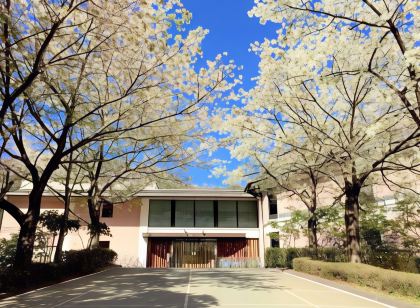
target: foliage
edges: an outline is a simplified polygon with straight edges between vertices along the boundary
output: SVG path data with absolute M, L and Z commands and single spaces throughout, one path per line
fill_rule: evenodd
M 320 247 L 316 250 L 307 248 L 267 248 L 265 256 L 265 266 L 271 268 L 277 267 L 282 268 L 292 268 L 293 264 L 293 259 L 301 257 L 310 257 L 316 259 L 329 261 L 333 262 L 337 262 L 346 261 L 347 259 L 345 252 L 341 249 L 333 247 Z
M 409 250 L 402 250 L 392 245 L 383 245 L 374 248 L 367 246 L 362 249 L 362 262 L 370 265 L 377 266 L 382 268 L 395 270 L 400 271 L 416 273 L 420 273 L 420 257 L 416 255 L 416 254 Z
M 91 250 L 69 251 L 65 252 L 63 262 L 58 264 L 54 263 L 33 263 L 25 270 L 18 270 L 11 268 L 0 269 L 0 292 L 22 291 L 28 288 L 35 288 L 46 284 L 55 283 L 70 278 L 91 273 L 99 270 L 106 266 L 111 265 L 117 258 L 117 254 L 113 251 L 109 249 L 98 248 Z
M 285 243 L 284 246 L 286 247 L 290 247 L 295 245 L 295 241 L 300 237 L 302 230 L 306 231 L 305 226 L 307 222 L 308 216 L 307 212 L 305 211 L 296 210 L 291 213 L 291 218 L 284 222 L 271 222 L 272 227 L 280 231 L 279 238 Z
M 399 200 L 395 209 L 395 211 L 397 214 L 396 218 L 391 222 L 391 231 L 398 239 L 403 247 L 416 253 L 420 252 L 420 200 L 418 195 L 414 194 L 410 194 Z
M 14 260 L 18 236 L 17 234 L 12 234 L 10 239 L 6 239 L 4 238 L 0 239 L 0 269 L 3 268 L 7 268 L 12 266 Z
M 28 209 L 24 211 L 0 196 L 0 206 L 9 212 L 21 226 L 15 264 L 23 268 L 31 262 L 35 238 L 35 232 L 41 210 L 41 198 L 47 186 L 64 165 L 75 162 L 80 163 L 80 177 L 85 178 L 99 170 L 94 183 L 90 188 L 97 190 L 132 191 L 135 187 L 126 188 L 133 178 L 141 178 L 143 183 L 147 175 L 177 169 L 194 160 L 197 154 L 208 147 L 201 134 L 205 129 L 208 110 L 216 99 L 241 81 L 234 76 L 235 64 L 226 61 L 222 53 L 207 61 L 197 61 L 202 55 L 201 44 L 208 32 L 201 27 L 187 28 L 192 15 L 179 0 L 161 1 L 147 0 L 93 1 L 89 0 L 57 1 L 40 0 L 30 2 L 11 1 L 1 5 L 0 21 L 3 25 L 0 37 L 0 106 L 0 162 L 3 167 L 33 184 L 28 196 Z M 103 168 L 96 168 L 96 164 L 104 164 Z
M 25 270 L 19 270 L 12 268 L 0 269 L 0 291 L 5 293 L 10 292 L 21 292 L 31 288 L 35 288 L 59 281 L 68 277 L 72 277 L 74 276 L 65 272 L 62 266 L 52 263 L 33 263 L 30 267 Z
M 318 229 L 320 241 L 320 246 L 331 246 L 341 248 L 345 248 L 345 229 L 343 221 L 344 211 L 342 207 L 338 205 L 332 206 L 321 207 L 317 210 L 318 222 Z
M 63 224 L 65 227 L 65 235 L 69 231 L 75 231 L 79 230 L 80 226 L 79 220 L 70 219 L 66 221 L 63 214 L 59 214 L 57 210 L 49 210 L 44 212 L 40 215 L 39 224 L 44 227 L 53 234 L 57 235 L 60 229 Z
M 315 212 L 316 220 L 317 218 L 318 245 L 322 247 L 334 246 L 335 247 L 344 247 L 345 241 L 345 232 L 343 222 L 343 209 L 337 205 L 335 206 L 328 206 L 318 207 Z M 272 222 L 272 227 L 280 231 L 281 231 L 279 237 L 283 242 L 285 247 L 293 247 L 292 242 L 300 237 L 301 233 L 306 234 L 308 231 L 306 227 L 309 218 L 309 214 L 307 211 L 297 210 L 291 211 L 291 219 L 284 222 Z
M 88 224 L 88 232 L 90 235 L 92 237 L 100 235 L 108 236 L 112 236 L 111 231 L 109 227 L 106 223 L 102 222 L 98 222 L 96 223 L 92 223 Z
M 335 263 L 311 260 L 308 258 L 297 258 L 293 260 L 293 269 L 299 271 L 329 279 L 341 280 L 380 290 L 405 296 L 411 296 L 420 299 L 420 281 L 418 274 L 399 272 L 380 268 L 364 264 L 340 263 Z
M 278 26 L 277 37 L 252 44 L 251 48 L 259 57 L 259 75 L 256 79 L 256 85 L 242 96 L 242 101 L 230 109 L 221 109 L 213 122 L 215 129 L 227 135 L 225 140 L 233 157 L 245 163 L 229 174 L 229 182 L 241 180 L 247 175 L 258 175 L 258 183 L 262 185 L 267 177 L 282 178 L 285 174 L 289 184 L 294 187 L 302 184 L 300 168 L 294 166 L 309 166 L 320 169 L 323 178 L 335 186 L 334 198 L 337 202 L 344 197 L 344 220 L 347 246 L 352 262 L 360 262 L 359 192 L 377 172 L 386 180 L 389 173 L 395 171 L 419 169 L 418 145 L 420 118 L 417 109 L 420 104 L 420 94 L 417 59 L 418 50 L 415 46 L 415 33 L 418 26 L 408 25 L 416 9 L 415 1 L 365 1 L 306 1 L 300 2 L 287 0 L 273 1 L 257 0 L 249 15 L 257 17 L 263 25 L 269 20 Z M 284 186 L 281 181 L 277 186 Z
M 99 248 L 93 248 L 95 249 L 73 250 L 64 252 L 63 258 L 63 262 L 64 266 L 68 269 L 72 269 L 73 272 L 85 274 L 90 273 L 94 271 L 109 265 L 116 261 L 117 257 L 117 253 L 111 249 Z

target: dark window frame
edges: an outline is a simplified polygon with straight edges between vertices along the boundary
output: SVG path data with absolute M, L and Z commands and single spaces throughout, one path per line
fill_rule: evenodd
M 110 247 L 110 241 L 108 240 L 106 241 L 99 241 L 98 247 L 103 248 L 109 249 Z
M 114 205 L 113 203 L 106 200 L 102 200 L 100 201 L 101 205 L 101 217 L 106 218 L 111 218 L 113 217 Z
M 278 210 L 277 197 L 275 196 L 269 195 L 269 215 L 278 215 Z M 275 209 L 275 211 L 271 211 L 274 209 Z
M 278 238 L 271 238 L 270 241 L 270 247 L 273 248 L 280 248 L 280 242 Z

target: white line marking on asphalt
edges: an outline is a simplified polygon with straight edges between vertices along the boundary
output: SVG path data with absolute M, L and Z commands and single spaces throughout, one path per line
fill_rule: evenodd
M 188 283 L 185 299 L 184 304 L 184 308 L 187 308 L 188 306 L 188 299 L 190 291 L 190 287 L 191 279 L 192 272 L 190 268 L 189 274 Z
M 302 301 L 308 305 L 312 307 L 316 307 L 318 308 L 320 307 L 303 298 L 297 295 L 296 294 L 289 290 L 283 290 L 287 293 L 297 298 Z
M 284 274 L 288 275 L 305 280 L 325 287 L 328 288 L 348 294 L 368 301 L 373 302 L 380 305 L 390 308 L 397 308 L 394 306 L 388 305 L 386 304 L 372 299 L 359 295 L 337 288 L 318 282 L 305 278 L 289 273 L 283 272 Z
M 86 292 L 85 292 L 74 297 L 70 299 L 60 303 L 51 307 L 55 308 L 53 307 L 58 307 L 63 305 L 74 300 L 83 296 L 90 292 L 90 290 Z

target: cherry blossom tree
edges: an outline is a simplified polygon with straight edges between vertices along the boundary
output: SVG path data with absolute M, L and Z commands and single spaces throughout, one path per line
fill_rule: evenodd
M 278 160 L 279 167 L 284 163 L 281 153 L 292 152 L 297 159 L 299 152 L 305 157 L 322 157 L 326 162 L 320 172 L 339 188 L 337 199 L 343 194 L 345 201 L 345 223 L 349 258 L 351 262 L 360 262 L 359 194 L 367 179 L 377 172 L 385 175 L 390 170 L 419 172 L 418 150 L 420 132 L 417 120 L 416 94 L 418 80 L 413 80 L 409 72 L 417 69 L 412 62 L 413 52 L 401 53 L 396 39 L 378 40 L 383 36 L 382 27 L 367 28 L 368 24 L 364 22 L 369 7 L 358 2 L 343 1 L 338 4 L 332 1 L 304 2 L 295 7 L 294 1 L 258 1 L 249 14 L 259 17 L 262 22 L 271 21 L 279 24 L 278 37 L 272 40 L 265 39 L 262 43 L 256 42 L 250 48 L 260 56 L 259 73 L 256 86 L 244 94 L 241 105 L 234 107 L 231 112 L 224 110 L 220 113 L 229 115 L 219 117 L 224 121 L 214 121 L 219 130 L 228 134 L 232 156 L 249 164 L 231 174 L 240 176 L 262 171 L 250 168 L 255 162 L 255 152 L 264 164 Z M 414 32 L 412 26 L 402 26 L 401 34 L 407 41 L 406 46 L 414 47 Z M 409 13 L 413 11 L 411 1 L 397 10 L 398 19 L 410 19 Z M 320 13 L 307 12 L 305 6 L 312 9 L 314 5 L 325 11 L 334 10 L 333 16 Z M 334 15 L 345 16 L 351 13 L 351 21 Z M 380 79 L 374 72 L 380 72 Z M 379 17 L 374 21 L 381 23 Z
M 21 226 L 17 248 L 15 266 L 24 267 L 31 263 L 35 232 L 40 213 L 41 198 L 53 174 L 71 153 L 129 137 L 128 133 L 137 134 L 138 140 L 160 140 L 155 134 L 158 124 L 183 125 L 183 118 L 201 117 L 207 105 L 237 82 L 232 79 L 233 64 L 224 65 L 221 55 L 201 68 L 196 65 L 197 59 L 202 56 L 200 45 L 207 32 L 202 27 L 187 32 L 182 27 L 190 21 L 191 15 L 178 0 L 161 2 L 125 0 L 121 1 L 22 1 L 8 1 L 6 14 L 2 15 L 3 25 L 10 35 L 1 37 L 1 48 L 6 57 L 1 60 L 1 99 L 3 111 L 1 128 L 4 153 L 1 158 L 2 166 L 11 172 L 28 179 L 32 184 L 26 213 L 2 197 L 0 206 L 12 215 Z M 4 164 L 4 160 L 13 160 L 29 174 L 20 174 L 14 166 Z M 26 84 L 19 92 L 12 92 L 21 84 Z
M 319 73 L 315 68 L 327 66 L 336 66 L 345 63 L 341 70 L 327 70 L 324 75 L 330 74 L 334 75 L 341 74 L 347 75 L 366 74 L 372 77 L 373 86 L 379 88 L 384 100 L 396 107 L 405 108 L 412 120 L 420 127 L 420 115 L 419 60 L 420 56 L 418 45 L 419 38 L 418 11 L 418 3 L 414 0 L 386 0 L 382 1 L 362 0 L 355 1 L 347 0 L 338 2 L 333 0 L 305 1 L 299 2 L 291 0 L 256 0 L 254 6 L 249 15 L 259 18 L 261 23 L 272 22 L 280 24 L 279 34 L 289 42 L 283 40 L 284 46 L 300 42 L 308 47 L 302 55 L 301 61 L 306 63 L 305 67 L 314 74 Z

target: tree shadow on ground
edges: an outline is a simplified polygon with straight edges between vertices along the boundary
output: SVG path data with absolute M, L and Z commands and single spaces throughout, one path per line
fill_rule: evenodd
M 35 291 L 29 294 L 3 300 L 0 307 L 98 307 L 119 306 L 154 307 L 184 307 L 188 285 L 191 279 L 192 285 L 215 287 L 223 286 L 224 288 L 242 290 L 247 289 L 255 291 L 267 291 L 267 289 L 280 289 L 285 288 L 272 282 L 278 278 L 278 273 L 271 272 L 264 270 L 240 270 L 236 269 L 226 270 L 192 270 L 190 279 L 190 270 L 164 269 L 137 269 L 115 268 L 100 273 Z M 188 307 L 204 308 L 218 305 L 217 298 L 209 294 L 193 294 L 188 294 Z

